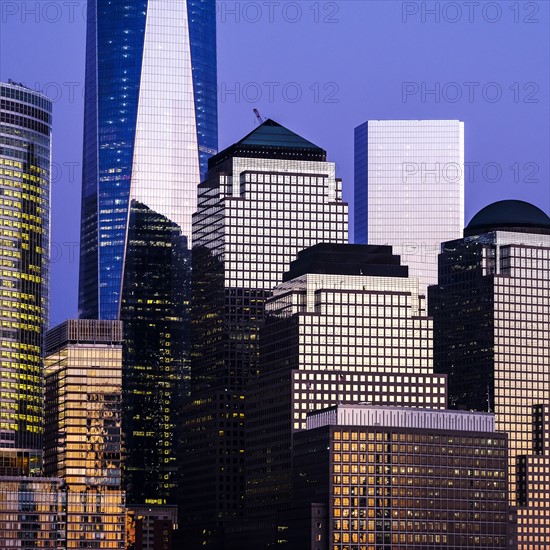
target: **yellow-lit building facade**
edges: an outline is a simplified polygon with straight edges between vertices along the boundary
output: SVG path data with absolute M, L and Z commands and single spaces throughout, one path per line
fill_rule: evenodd
M 52 103 L 48 98 L 21 85 L 10 82 L 0 84 L 0 330 L 0 449 L 6 451 L 12 449 L 15 454 L 25 451 L 41 449 L 43 429 L 42 421 L 43 411 L 41 368 L 41 346 L 48 315 L 48 290 L 51 124 Z
M 439 260 L 439 284 L 429 288 L 429 310 L 434 326 L 434 367 L 437 372 L 448 375 L 449 407 L 494 412 L 496 429 L 508 433 L 509 504 L 511 508 L 511 517 L 517 519 L 517 541 L 512 540 L 511 547 L 520 550 L 550 548 L 550 449 L 541 444 L 543 429 L 548 429 L 543 412 L 534 414 L 536 406 L 542 411 L 550 405 L 550 234 L 550 217 L 536 206 L 519 200 L 504 200 L 488 205 L 475 215 L 465 229 L 463 239 L 443 243 Z
M 495 430 L 494 416 L 488 413 L 364 405 L 338 405 L 308 414 L 307 429 L 293 434 L 293 508 L 289 509 L 289 529 L 279 537 L 289 550 L 423 550 L 434 549 L 457 550 L 504 550 L 508 549 L 507 435 Z
M 117 321 L 81 320 L 69 320 L 48 332 L 46 336 L 45 387 L 46 404 L 44 469 L 46 474 L 64 479 L 67 490 L 67 549 L 80 548 L 119 549 L 125 548 L 125 499 L 121 484 L 122 323 Z

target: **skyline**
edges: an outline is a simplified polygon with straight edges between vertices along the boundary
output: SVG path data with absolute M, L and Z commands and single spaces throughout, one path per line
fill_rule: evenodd
M 0 507 L 0 546 L 83 547 L 135 550 L 304 548 L 342 550 L 375 550 L 380 547 L 524 549 L 550 545 L 550 215 L 550 3 L 539 0 L 456 1 L 392 0 L 5 0 L 0 5 L 0 62 L 0 179 L 2 195 L 2 316 L 0 500 L 18 504 Z M 439 248 L 437 271 L 424 280 L 426 264 L 398 249 L 400 238 L 413 249 Z M 401 131 L 416 126 L 437 127 L 436 132 Z M 64 76 L 83 67 L 85 76 L 74 81 Z M 366 204 L 368 239 L 361 235 Z
M 219 150 L 255 129 L 254 108 L 323 147 L 337 163 L 337 174 L 344 179 L 344 199 L 353 204 L 353 131 L 356 126 L 373 119 L 456 119 L 465 121 L 465 163 L 478 163 L 489 171 L 493 161 L 503 170 L 501 180 L 492 183 L 482 176 L 466 179 L 466 223 L 486 204 L 508 198 L 527 200 L 548 212 L 550 208 L 548 153 L 550 146 L 548 106 L 549 4 L 540 2 L 515 2 L 500 12 L 464 13 L 456 24 L 450 11 L 438 13 L 439 23 L 426 11 L 434 2 L 301 2 L 301 14 L 292 2 L 217 2 L 220 131 Z M 77 310 L 80 173 L 82 143 L 85 21 L 73 2 L 48 2 L 51 11 L 32 14 L 33 2 L 5 2 L 0 17 L 1 80 L 14 79 L 32 87 L 40 83 L 54 100 L 54 166 L 52 228 L 52 282 L 50 327 L 75 315 Z M 439 81 L 440 98 L 427 95 L 422 103 L 422 88 L 431 88 Z M 452 92 L 461 91 L 464 97 L 453 104 Z M 503 95 L 500 101 L 489 101 L 499 88 Z M 292 93 L 301 92 L 303 98 L 294 102 Z M 67 61 L 62 65 L 55 61 L 61 57 Z M 238 88 L 239 97 L 230 91 Z M 239 4 L 236 16 L 231 12 Z

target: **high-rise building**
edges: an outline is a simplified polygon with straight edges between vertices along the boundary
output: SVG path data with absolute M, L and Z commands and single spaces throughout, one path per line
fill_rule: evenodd
M 41 359 L 43 332 L 46 328 L 48 316 L 50 184 L 52 103 L 48 98 L 19 84 L 11 82 L 0 84 L 0 191 L 1 197 L 0 232 L 1 278 L 2 306 L 0 310 L 0 378 L 1 382 L 0 403 L 0 449 L 5 457 L 11 452 L 16 463 L 21 453 L 34 455 L 42 449 L 43 422 L 42 369 Z
M 299 251 L 319 242 L 346 243 L 348 236 L 348 211 L 341 194 L 341 181 L 335 177 L 335 164 L 326 160 L 326 151 L 271 120 L 267 120 L 243 139 L 210 159 L 208 177 L 199 187 L 198 211 L 194 217 L 193 250 L 193 325 L 192 402 L 186 411 L 184 444 L 185 490 L 181 492 L 185 508 L 183 524 L 193 527 L 216 547 L 216 536 L 225 523 L 240 517 L 243 510 L 245 453 L 245 409 L 247 385 L 258 369 L 258 337 L 264 314 L 265 302 Z
M 124 479 L 128 500 L 135 504 L 166 504 L 172 497 L 176 482 L 175 430 L 182 399 L 189 391 L 189 313 L 191 224 L 197 203 L 197 187 L 206 171 L 208 158 L 217 152 L 216 30 L 215 0 L 122 0 L 115 2 L 91 0 L 88 4 L 79 306 L 81 318 L 118 319 L 124 321 L 123 426 L 126 453 Z
M 166 218 L 168 223 L 176 224 L 184 236 L 191 239 L 191 217 L 196 209 L 196 188 L 207 168 L 207 159 L 217 151 L 216 29 L 214 0 L 122 0 L 115 3 L 93 0 L 88 3 L 85 113 L 79 306 L 82 318 L 118 319 L 121 308 L 124 270 L 133 206 L 145 205 L 152 213 Z
M 439 283 L 430 288 L 430 309 L 434 322 L 434 364 L 436 371 L 448 375 L 449 401 L 453 408 L 494 412 L 497 431 L 507 431 L 509 439 L 510 504 L 514 507 L 521 502 L 524 510 L 535 504 L 526 500 L 528 494 L 518 484 L 518 463 L 526 457 L 542 453 L 535 448 L 536 439 L 533 435 L 533 407 L 550 405 L 549 357 L 550 353 L 550 302 L 550 218 L 537 207 L 521 201 L 500 201 L 486 207 L 474 216 L 464 231 L 464 238 L 443 243 L 439 261 Z M 546 507 L 545 531 L 550 530 L 550 507 Z M 550 476 L 550 470 L 541 471 L 539 476 Z M 517 521 L 529 521 L 527 513 Z
M 7 550 L 27 549 L 31 548 L 40 549 L 51 549 L 66 550 L 66 524 L 67 508 L 66 493 L 63 486 L 63 481 L 58 478 L 44 477 L 13 477 L 0 477 L 0 548 Z
M 495 431 L 493 414 L 457 411 L 353 405 L 339 405 L 307 415 L 307 429 L 294 435 L 294 509 L 289 511 L 290 529 L 281 535 L 290 550 L 322 549 L 341 550 L 355 548 L 367 550 L 482 549 L 507 549 L 507 434 Z
M 67 549 L 94 548 L 114 550 L 125 548 L 125 500 L 121 485 L 122 354 L 122 323 L 118 321 L 80 320 L 68 320 L 46 334 L 45 389 L 46 408 L 44 469 L 46 474 L 63 480 L 67 494 Z
M 177 463 L 176 459 L 178 416 L 189 391 L 190 363 L 190 329 L 189 310 L 191 275 L 191 261 L 186 239 L 177 225 L 140 203 L 133 206 L 131 217 L 131 226 L 127 242 L 123 299 L 120 317 L 124 324 L 123 373 L 123 426 L 125 450 L 124 465 L 124 484 L 129 502 L 133 504 L 164 505 L 173 501 L 177 483 Z
M 446 407 L 446 376 L 433 374 L 432 351 L 432 323 L 426 313 L 425 300 L 419 294 L 417 278 L 408 276 L 408 270 L 388 246 L 327 244 L 322 243 L 300 252 L 266 303 L 266 320 L 260 338 L 260 361 L 259 374 L 249 391 L 246 474 L 246 512 L 250 530 L 259 532 L 258 549 L 271 536 L 272 545 L 279 538 L 277 515 L 291 506 L 292 434 L 306 429 L 306 415 L 311 411 L 342 403 L 360 403 L 441 409 Z
M 365 123 L 355 129 L 355 243 L 389 244 L 409 267 L 411 275 L 419 278 L 421 292 L 425 295 L 428 285 L 437 283 L 437 258 L 440 242 L 461 237 L 464 221 L 464 123 L 454 120 L 374 120 Z
M 44 413 L 42 355 L 44 334 L 48 318 L 51 156 L 52 101 L 47 96 L 10 81 L 0 85 L 0 252 L 2 264 L 0 282 L 2 298 L 0 315 L 0 548 L 65 548 L 65 527 L 66 501 L 60 478 L 41 478 L 42 468 L 43 418 Z

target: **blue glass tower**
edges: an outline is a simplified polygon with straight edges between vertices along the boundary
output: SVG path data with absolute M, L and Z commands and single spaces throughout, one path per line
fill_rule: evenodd
M 186 237 L 191 236 L 191 215 L 196 209 L 196 189 L 207 170 L 207 159 L 217 152 L 216 41 L 215 0 L 89 0 L 88 10 L 81 244 L 79 299 L 80 316 L 84 318 L 117 319 L 120 314 L 123 275 L 128 229 L 130 203 L 132 199 L 144 203 L 179 226 Z
M 124 321 L 123 372 L 123 429 L 126 454 L 124 480 L 128 503 L 164 504 L 172 502 L 177 476 L 176 443 L 177 415 L 189 387 L 189 313 L 191 222 L 197 203 L 197 188 L 207 170 L 208 158 L 217 152 L 216 42 L 215 0 L 88 0 L 88 16 L 79 305 L 81 318 Z

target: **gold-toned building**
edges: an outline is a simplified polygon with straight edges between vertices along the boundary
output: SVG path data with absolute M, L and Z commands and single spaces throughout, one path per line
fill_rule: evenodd
M 306 430 L 293 434 L 293 508 L 289 509 L 289 530 L 280 535 L 289 550 L 424 550 L 431 549 L 460 550 L 504 550 L 508 548 L 507 435 L 496 431 L 493 414 L 458 411 L 360 405 L 338 405 L 308 414 Z
M 43 409 L 41 369 L 41 347 L 48 314 L 48 292 L 51 120 L 52 104 L 48 98 L 19 84 L 0 83 L 0 350 L 0 450 L 12 449 L 15 454 L 22 451 L 42 449 L 42 423 Z
M 67 549 L 80 548 L 121 549 L 125 547 L 125 528 L 124 495 L 121 486 L 122 323 L 117 321 L 82 320 L 69 320 L 46 333 L 45 384 L 46 388 L 45 447 L 44 466 L 46 474 L 62 478 L 67 485 Z
M 533 449 L 531 454 L 521 456 L 518 460 L 517 477 L 518 490 L 517 511 L 517 538 L 514 542 L 514 548 L 521 550 L 545 548 L 550 546 L 549 512 L 550 506 L 550 404 L 532 406 L 533 434 Z
M 29 548 L 40 549 L 54 549 L 63 550 L 67 549 L 65 536 L 66 530 L 66 494 L 64 490 L 62 480 L 56 478 L 0 476 L 0 548 L 12 550 Z
M 518 511 L 518 550 L 550 548 L 550 499 L 541 502 L 541 495 L 549 495 L 550 453 L 543 447 L 537 448 L 537 438 L 534 434 L 533 408 L 550 406 L 550 216 L 535 206 L 522 201 L 506 200 L 489 205 L 476 214 L 465 229 L 463 239 L 443 243 L 439 261 L 439 283 L 429 289 L 429 305 L 434 325 L 434 367 L 437 372 L 448 375 L 449 404 L 453 408 L 494 412 L 496 429 L 509 433 L 509 505 Z M 540 481 L 525 483 L 526 476 Z
M 420 293 L 418 279 L 408 276 L 408 270 L 389 246 L 335 244 L 321 243 L 299 252 L 266 304 L 266 321 L 260 336 L 260 361 L 259 374 L 249 387 L 246 470 L 246 516 L 257 541 L 268 536 L 274 545 L 279 538 L 280 516 L 291 506 L 292 434 L 305 429 L 308 412 L 343 403 L 351 404 L 362 403 L 440 409 L 446 407 L 446 376 L 433 374 L 432 355 L 432 323 L 425 310 L 425 301 Z

